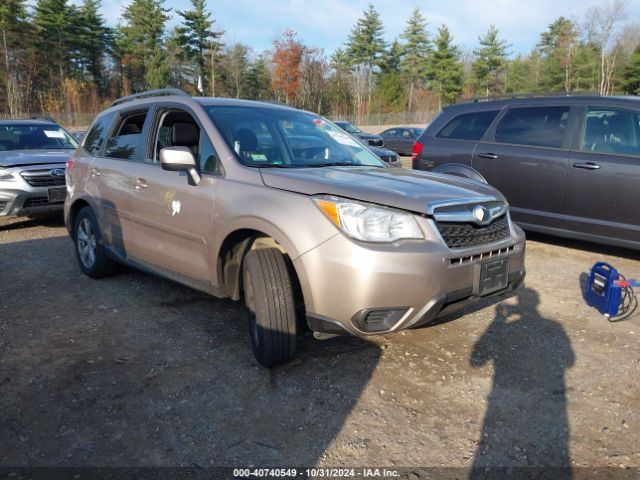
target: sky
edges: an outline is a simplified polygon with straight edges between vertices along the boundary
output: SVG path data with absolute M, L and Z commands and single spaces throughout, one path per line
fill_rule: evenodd
M 401 33 L 413 9 L 419 7 L 428 22 L 428 28 L 433 36 L 440 24 L 446 24 L 454 37 L 454 41 L 465 51 L 472 51 L 477 45 L 478 37 L 483 34 L 492 23 L 496 25 L 502 38 L 507 39 L 511 46 L 512 55 L 529 52 L 537 43 L 540 33 L 559 16 L 581 20 L 584 12 L 590 5 L 606 5 L 609 0 L 448 0 L 428 1 L 406 0 L 371 1 L 380 14 L 385 28 L 385 38 L 389 43 Z M 208 8 L 212 11 L 216 30 L 225 30 L 224 43 L 229 44 L 240 42 L 247 44 L 257 53 L 271 48 L 273 41 L 287 28 L 295 30 L 306 45 L 324 48 L 327 55 L 344 44 L 352 28 L 368 5 L 370 0 L 208 0 Z M 115 25 L 121 16 L 122 5 L 131 0 L 102 0 L 102 12 L 109 24 Z M 190 9 L 190 0 L 165 0 L 165 6 L 173 9 L 170 27 L 179 22 L 175 10 Z M 628 0 L 627 17 L 630 21 L 640 22 L 640 0 Z

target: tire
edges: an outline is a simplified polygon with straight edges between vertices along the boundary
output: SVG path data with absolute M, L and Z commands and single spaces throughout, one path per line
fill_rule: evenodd
M 271 367 L 289 362 L 295 356 L 297 340 L 296 306 L 295 297 L 289 272 L 284 256 L 278 249 L 272 248 L 251 250 L 245 257 L 243 267 L 243 281 L 245 302 L 249 311 L 249 324 L 253 353 L 260 364 L 267 367 Z
M 87 206 L 80 210 L 75 220 L 73 234 L 76 255 L 81 270 L 85 274 L 93 278 L 103 278 L 116 272 L 117 265 L 112 259 L 108 257 L 102 241 L 102 237 L 95 214 L 91 208 Z

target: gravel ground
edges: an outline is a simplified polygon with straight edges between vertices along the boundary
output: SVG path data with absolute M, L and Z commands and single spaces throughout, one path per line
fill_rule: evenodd
M 582 302 L 578 278 L 597 260 L 609 261 L 630 276 L 640 277 L 640 253 L 533 235 L 528 240 L 526 285 L 515 296 L 500 303 L 470 310 L 451 321 L 427 328 L 364 340 L 343 337 L 320 342 L 305 336 L 300 353 L 293 363 L 270 371 L 259 366 L 251 354 L 244 308 L 235 302 L 215 299 L 156 277 L 128 270 L 98 282 L 79 273 L 72 246 L 60 219 L 36 220 L 0 219 L 0 267 L 2 286 L 0 309 L 0 466 L 388 466 L 468 467 L 475 466 L 509 466 L 640 467 L 640 317 L 611 324 Z

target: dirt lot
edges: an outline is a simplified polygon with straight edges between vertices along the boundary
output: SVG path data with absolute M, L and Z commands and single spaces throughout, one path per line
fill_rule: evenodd
M 0 219 L 0 466 L 331 466 L 415 466 L 444 467 L 551 465 L 640 467 L 640 317 L 611 324 L 583 304 L 577 278 L 596 260 L 608 260 L 630 276 L 640 276 L 640 253 L 532 235 L 528 243 L 526 284 L 517 296 L 430 328 L 378 337 L 369 342 L 352 338 L 339 338 L 322 342 L 304 337 L 300 356 L 291 364 L 270 371 L 259 366 L 251 355 L 244 309 L 234 302 L 215 299 L 149 275 L 128 271 L 100 282 L 83 276 L 77 268 L 72 245 L 60 220 Z

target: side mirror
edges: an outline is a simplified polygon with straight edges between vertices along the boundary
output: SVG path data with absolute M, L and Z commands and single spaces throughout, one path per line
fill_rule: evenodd
M 201 177 L 196 168 L 196 161 L 189 147 L 177 146 L 170 147 L 162 148 L 159 154 L 161 166 L 164 170 L 171 171 L 183 171 L 187 172 L 188 180 L 188 184 L 195 186 L 199 184 L 201 180 Z

